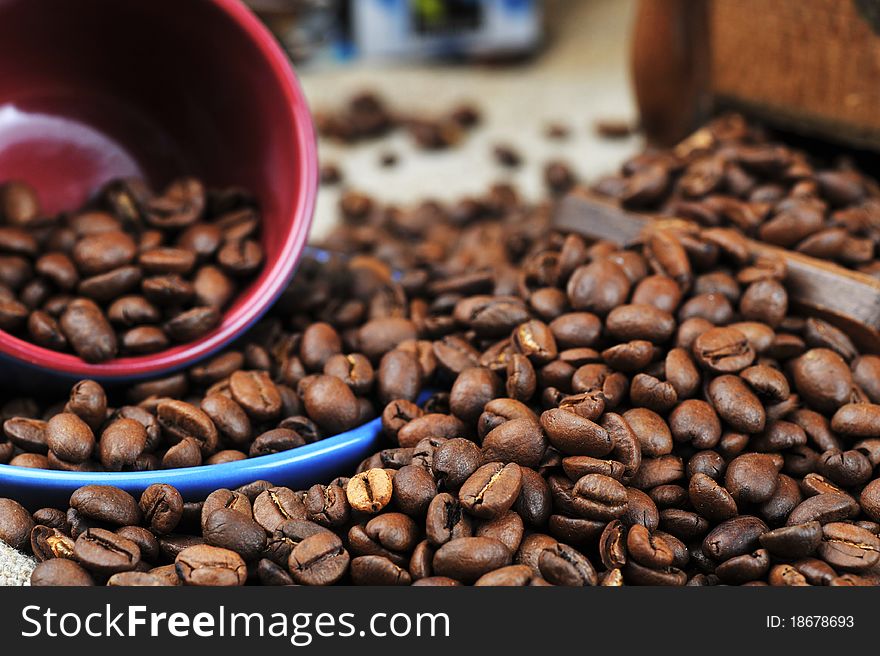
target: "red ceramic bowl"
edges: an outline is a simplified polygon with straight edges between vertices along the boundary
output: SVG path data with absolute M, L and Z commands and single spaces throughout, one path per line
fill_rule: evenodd
M 158 190 L 181 173 L 199 176 L 210 186 L 240 185 L 257 194 L 263 212 L 262 239 L 267 261 L 262 272 L 227 310 L 220 326 L 198 341 L 147 356 L 121 358 L 102 364 L 87 364 L 75 356 L 44 349 L 0 331 L 0 378 L 19 377 L 23 368 L 37 374 L 30 378 L 89 378 L 111 382 L 165 374 L 191 364 L 223 347 L 253 324 L 275 300 L 291 277 L 309 231 L 317 188 L 317 161 L 314 134 L 308 107 L 285 54 L 265 27 L 237 0 L 0 0 L 0 173 L 0 180 L 24 179 L 38 190 L 45 209 L 50 212 L 76 208 L 107 180 L 121 176 L 141 176 Z

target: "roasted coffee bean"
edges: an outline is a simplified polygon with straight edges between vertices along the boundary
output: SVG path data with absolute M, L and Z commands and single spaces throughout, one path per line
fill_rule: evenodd
M 349 568 L 350 558 L 348 553 L 343 547 L 342 541 L 334 534 L 330 532 L 320 532 L 302 540 L 290 553 L 288 568 L 295 582 L 306 585 L 331 585 L 339 581 Z
M 65 558 L 74 559 L 74 540 L 59 529 L 37 524 L 30 533 L 30 544 L 33 555 L 40 562 L 53 558 Z
M 408 572 L 382 556 L 368 555 L 353 558 L 350 566 L 352 582 L 357 585 L 408 585 L 412 584 L 412 578 Z
M 3 425 L 4 433 L 11 443 L 19 448 L 38 453 L 45 454 L 48 450 L 46 430 L 47 422 L 41 420 L 22 417 L 14 417 L 5 421 Z
M 425 529 L 428 540 L 433 546 L 439 546 L 449 541 L 462 537 L 471 537 L 473 533 L 472 521 L 464 511 L 463 507 L 457 498 L 447 493 L 440 493 L 432 499 L 427 512 L 426 528 Z
M 422 380 L 422 371 L 414 354 L 398 349 L 387 353 L 380 360 L 377 377 L 377 390 L 380 402 L 387 403 L 397 398 L 409 400 L 414 400 L 418 394 Z
M 711 380 L 708 389 L 708 396 L 717 414 L 735 430 L 750 434 L 758 433 L 763 430 L 766 420 L 766 413 L 760 401 L 749 389 L 743 380 L 737 376 L 723 375 Z
M 793 526 L 813 521 L 817 521 L 821 524 L 836 522 L 854 517 L 859 513 L 859 506 L 852 498 L 846 495 L 831 493 L 823 493 L 806 499 L 791 511 L 786 522 L 786 526 Z
M 607 455 L 613 447 L 612 439 L 606 430 L 597 424 L 567 409 L 558 408 L 545 411 L 540 418 L 541 424 L 551 444 L 562 452 L 569 455 L 587 455 L 595 457 L 601 457 Z
M 397 434 L 399 445 L 403 447 L 414 447 L 425 438 L 438 438 L 449 439 L 460 436 L 466 432 L 465 426 L 460 420 L 453 416 L 437 413 L 428 413 L 409 422 L 399 430 Z
M 880 483 L 875 479 L 864 487 L 860 495 L 859 500 L 863 513 L 875 521 L 880 521 Z
M 725 486 L 735 500 L 742 503 L 762 503 L 770 499 L 777 487 L 779 468 L 770 455 L 749 453 L 741 455 L 729 463 L 725 475 Z
M 512 554 L 504 544 L 494 538 L 480 537 L 462 537 L 451 540 L 440 547 L 435 553 L 432 564 L 434 575 L 445 576 L 466 583 L 472 583 L 488 572 L 492 571 L 511 564 Z
M 629 529 L 626 538 L 626 547 L 628 556 L 643 566 L 653 569 L 661 569 L 673 565 L 674 555 L 672 548 L 662 536 L 652 535 L 650 531 L 643 526 L 636 524 Z
M 160 483 L 151 485 L 142 493 L 138 504 L 144 519 L 152 531 L 158 534 L 168 534 L 175 530 L 183 515 L 183 500 L 177 489 L 169 485 Z
M 107 524 L 122 526 L 136 525 L 140 523 L 142 514 L 137 502 L 130 494 L 118 488 L 104 485 L 87 485 L 76 490 L 70 497 L 70 506 L 76 510 L 81 516 Z
M 540 554 L 538 561 L 540 573 L 547 581 L 556 585 L 575 586 L 592 586 L 598 584 L 598 578 L 594 568 L 587 558 L 572 547 L 558 542 L 555 546 L 544 549 Z
M 484 521 L 477 526 L 475 534 L 479 537 L 485 537 L 494 538 L 500 541 L 509 549 L 511 553 L 515 553 L 521 543 L 524 532 L 524 526 L 522 518 L 515 512 L 510 511 L 492 520 Z
M 104 468 L 110 471 L 118 471 L 124 468 L 133 466 L 147 444 L 147 431 L 141 423 L 133 419 L 120 418 L 109 424 L 102 433 L 98 446 L 98 457 Z
M 852 438 L 875 438 L 880 436 L 880 431 L 876 422 L 880 419 L 880 405 L 865 403 L 849 403 L 839 407 L 832 417 L 831 424 L 831 429 L 836 432 Z
M 181 441 L 187 438 L 195 440 L 204 455 L 208 455 L 215 451 L 218 443 L 217 429 L 207 414 L 195 406 L 185 402 L 176 400 L 166 400 L 159 403 L 156 409 L 156 415 L 159 423 L 165 433 L 175 441 Z
M 683 461 L 679 456 L 671 454 L 655 458 L 643 459 L 642 464 L 630 484 L 639 489 L 649 489 L 661 485 L 673 483 L 684 478 L 685 472 Z
M 175 567 L 179 577 L 184 585 L 197 586 L 237 586 L 244 585 L 247 575 L 247 568 L 243 559 L 235 552 L 227 549 L 203 544 L 189 547 L 181 551 L 175 558 Z
M 90 573 L 75 561 L 65 558 L 54 558 L 38 563 L 31 574 L 30 581 L 31 586 L 94 586 L 95 582 Z
M 244 446 L 251 439 L 252 431 L 251 423 L 246 413 L 241 406 L 230 398 L 221 394 L 210 394 L 201 401 L 200 408 L 208 417 L 216 428 L 220 436 L 228 440 L 234 444 Z
M 656 457 L 670 453 L 673 447 L 672 436 L 667 424 L 658 414 L 646 408 L 633 408 L 622 415 L 635 434 L 640 444 L 643 456 L 648 457 Z
M 721 563 L 733 557 L 745 554 L 758 548 L 760 536 L 768 531 L 767 526 L 758 518 L 747 515 L 741 515 L 721 523 L 706 536 L 702 544 L 702 551 L 708 557 Z
M 73 463 L 81 463 L 90 458 L 95 446 L 95 440 L 92 431 L 86 423 L 75 414 L 65 412 L 53 416 L 47 423 L 45 427 L 46 444 L 51 451 L 62 460 Z
M 612 478 L 599 474 L 587 474 L 580 478 L 575 484 L 572 490 L 572 501 L 575 509 L 579 516 L 589 519 L 610 521 L 623 515 L 626 510 L 628 501 L 625 487 L 619 482 Z
M 880 559 L 880 538 L 868 531 L 852 524 L 836 522 L 831 522 L 822 525 L 822 540 L 817 549 L 817 553 L 829 564 L 840 569 L 859 572 L 871 569 Z
M 712 448 L 717 445 L 721 437 L 721 423 L 713 407 L 704 401 L 694 399 L 681 402 L 669 415 L 668 422 L 674 441 L 683 442 L 690 442 L 696 449 L 703 449 Z
M 483 440 L 482 459 L 486 461 L 514 462 L 525 467 L 537 467 L 540 463 L 547 446 L 546 440 L 539 424 L 531 419 L 513 419 L 498 426 L 489 432 Z
M 346 488 L 347 499 L 352 508 L 362 512 L 377 513 L 390 503 L 393 491 L 393 484 L 392 477 L 383 469 L 374 468 L 358 474 L 350 480 Z
M 803 524 L 778 528 L 763 534 L 759 538 L 762 546 L 772 554 L 786 558 L 798 558 L 811 555 L 815 551 L 822 541 L 822 526 L 817 521 L 811 521 Z
M 397 508 L 410 515 L 417 517 L 423 516 L 426 512 L 431 501 L 437 493 L 438 485 L 428 469 L 415 465 L 408 465 L 399 469 L 394 476 L 392 499 Z
M 185 437 L 184 439 L 168 449 L 162 457 L 160 466 L 164 469 L 170 469 L 192 467 L 202 465 L 203 459 L 201 444 L 195 438 L 189 437 Z
M 291 519 L 307 520 L 307 512 L 302 498 L 287 487 L 272 487 L 258 494 L 253 503 L 253 518 L 268 532 L 273 532 L 284 522 Z M 244 499 L 240 511 L 248 515 L 251 511 L 247 498 L 240 495 Z M 229 503 L 237 503 L 234 496 L 225 504 L 230 508 Z
M 693 353 L 698 364 L 712 372 L 721 373 L 733 373 L 741 370 L 751 365 L 755 357 L 755 352 L 745 334 L 732 327 L 711 328 L 697 337 L 693 344 Z
M 139 547 L 135 542 L 104 529 L 98 528 L 89 528 L 77 537 L 74 548 L 74 555 L 77 561 L 87 569 L 101 575 L 111 575 L 118 572 L 134 570 L 140 561 L 141 555 Z
M 522 482 L 522 474 L 519 465 L 513 463 L 505 464 L 498 462 L 493 462 L 485 465 L 476 470 L 461 487 L 458 497 L 463 507 L 474 516 L 486 519 L 493 519 L 510 509 L 520 493 Z
M 339 526 L 345 523 L 349 518 L 350 508 L 343 488 L 338 485 L 316 485 L 311 487 L 305 497 L 304 502 L 306 513 L 311 520 L 322 526 Z
M 277 418 L 280 413 L 282 400 L 278 389 L 265 372 L 259 371 L 235 371 L 229 378 L 229 390 L 233 400 L 237 403 L 253 418 L 258 421 L 267 421 Z
M 79 356 L 87 362 L 96 363 L 105 361 L 115 357 L 117 350 L 117 339 L 109 323 L 95 303 L 86 299 L 76 299 L 67 305 L 60 319 L 60 326 L 68 342 Z
M 15 549 L 24 549 L 30 539 L 31 532 L 34 527 L 34 521 L 30 513 L 16 501 L 8 498 L 0 498 L 0 540 Z
M 817 463 L 817 467 L 820 473 L 836 484 L 847 487 L 855 487 L 870 481 L 872 474 L 873 466 L 869 459 L 861 451 L 855 450 L 841 451 L 837 449 L 830 449 L 822 454 Z
M 576 310 L 586 310 L 602 316 L 606 315 L 609 311 L 625 302 L 630 290 L 631 283 L 629 279 L 621 268 L 609 260 L 598 260 L 575 270 L 569 279 L 567 287 L 567 292 L 571 306 Z
M 836 352 L 822 348 L 809 350 L 794 361 L 792 368 L 794 386 L 799 395 L 816 410 L 826 412 L 833 412 L 848 402 L 853 384 L 852 374 L 845 361 Z
M 705 474 L 697 473 L 690 480 L 688 489 L 690 501 L 697 512 L 711 521 L 718 522 L 733 518 L 737 513 L 737 504 L 730 492 Z
M 188 342 L 198 340 L 220 323 L 221 316 L 216 307 L 210 306 L 195 307 L 178 314 L 164 324 L 163 331 L 171 340 L 178 342 Z
M 476 470 L 482 462 L 482 454 L 479 447 L 472 441 L 461 438 L 455 438 L 445 442 L 435 449 L 433 455 L 431 469 L 436 480 L 447 489 L 458 489 Z
M 203 527 L 204 538 L 209 545 L 234 551 L 247 561 L 257 558 L 266 546 L 266 534 L 263 528 L 252 519 L 230 508 L 219 508 L 208 515 Z
M 358 407 L 357 400 L 350 388 L 339 379 L 332 376 L 318 376 L 307 387 L 303 396 L 303 401 L 308 414 L 326 434 L 335 434 L 350 429 L 358 423 Z M 249 412 L 248 403 L 241 399 L 236 400 Z M 267 378 L 267 383 L 271 385 Z

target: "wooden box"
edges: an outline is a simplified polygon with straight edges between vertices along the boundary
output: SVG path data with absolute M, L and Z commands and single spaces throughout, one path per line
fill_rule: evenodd
M 668 144 L 684 136 L 714 109 L 729 106 L 778 126 L 830 140 L 880 150 L 880 3 L 876 0 L 642 0 L 636 22 L 633 47 L 633 77 L 644 128 L 651 140 Z

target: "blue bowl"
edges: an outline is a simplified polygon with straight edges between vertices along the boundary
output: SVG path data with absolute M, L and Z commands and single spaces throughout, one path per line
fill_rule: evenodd
M 72 492 L 82 486 L 92 484 L 112 485 L 125 490 L 137 498 L 150 484 L 163 483 L 175 486 L 187 501 L 200 501 L 213 491 L 220 488 L 232 489 L 257 480 L 267 480 L 276 485 L 302 489 L 318 482 L 326 482 L 339 475 L 350 473 L 359 462 L 376 451 L 382 440 L 381 417 L 348 431 L 313 443 L 275 454 L 215 465 L 137 472 L 69 472 L 0 465 L 0 497 L 10 497 L 32 509 L 48 506 L 66 507 Z M 423 394 L 419 401 L 424 401 L 429 394 Z

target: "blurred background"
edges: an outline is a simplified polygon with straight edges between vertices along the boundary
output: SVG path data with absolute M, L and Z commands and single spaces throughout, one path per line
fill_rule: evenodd
M 482 193 L 495 181 L 513 182 L 527 198 L 539 198 L 545 194 L 542 170 L 548 160 L 565 161 L 580 179 L 592 180 L 617 168 L 623 160 L 641 149 L 641 139 L 626 128 L 635 124 L 636 110 L 629 81 L 629 40 L 636 9 L 636 0 L 248 0 L 250 5 L 271 28 L 291 55 L 323 136 L 320 143 L 321 162 L 336 168 L 343 181 L 321 187 L 312 237 L 323 236 L 336 217 L 340 189 L 359 189 L 387 202 L 405 203 L 430 197 L 441 200 Z M 368 92 L 383 102 L 383 112 L 406 124 L 425 122 L 436 128 L 438 119 L 465 104 L 479 113 L 479 125 L 454 136 L 454 147 L 425 147 L 413 130 L 374 130 L 374 138 L 351 138 L 325 126 L 329 115 L 338 121 L 353 96 Z M 611 139 L 596 132 L 596 122 L 607 121 L 616 132 Z M 518 162 L 506 161 L 498 146 L 518 157 Z

